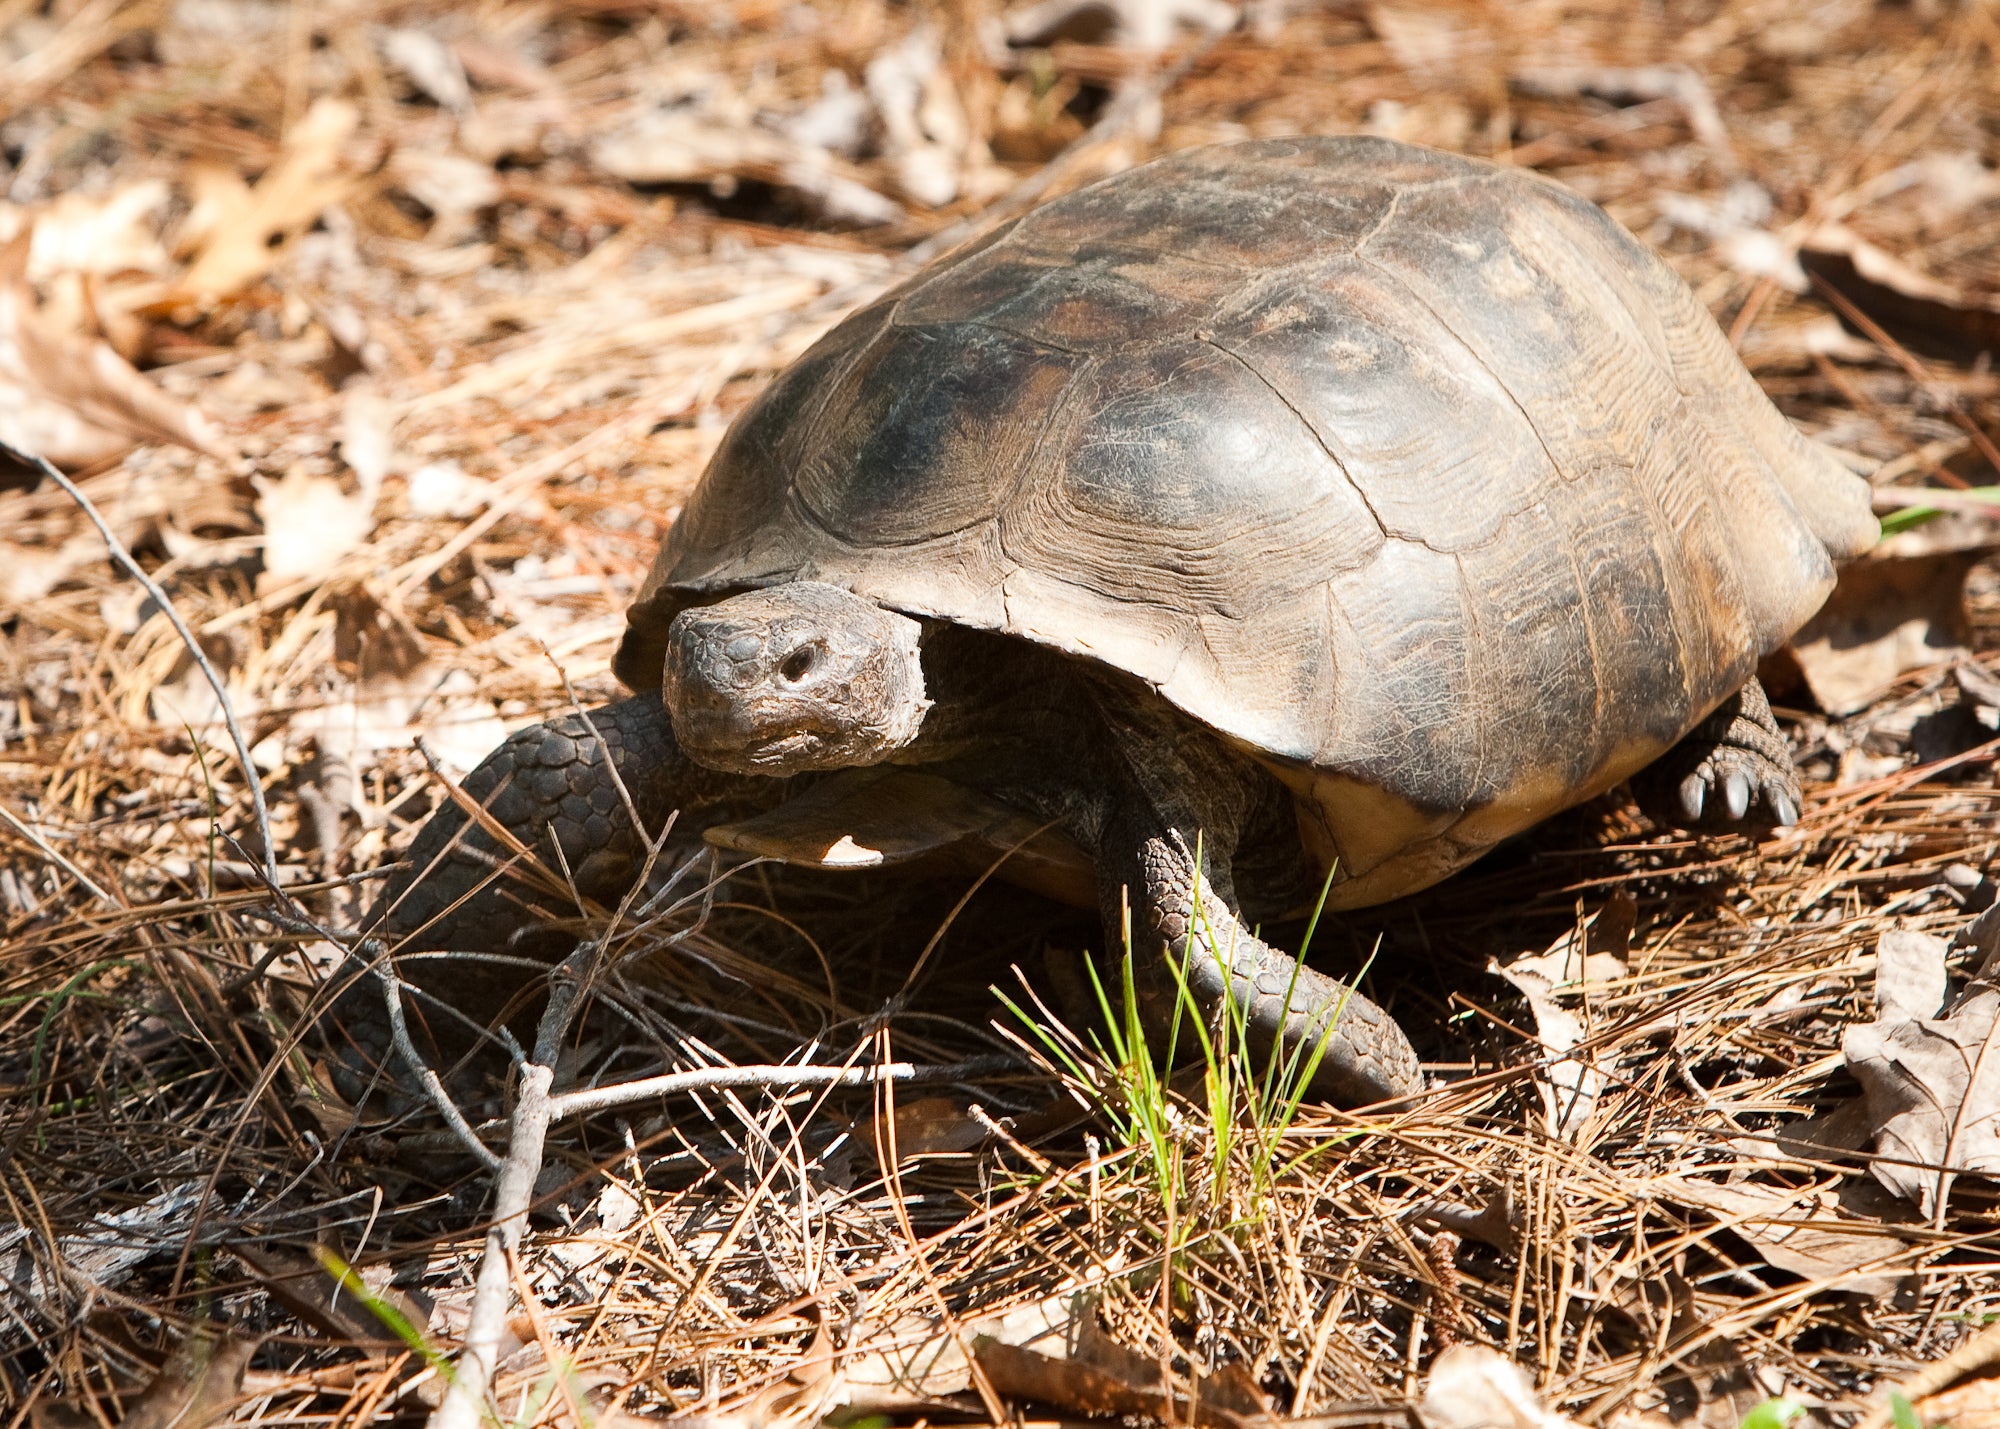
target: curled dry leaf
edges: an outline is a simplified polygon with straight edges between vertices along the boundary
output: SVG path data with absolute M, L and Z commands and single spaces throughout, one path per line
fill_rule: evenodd
M 209 169 L 197 187 L 196 204 L 183 231 L 183 243 L 194 242 L 196 258 L 165 301 L 169 305 L 215 301 L 240 291 L 268 272 L 276 256 L 275 246 L 307 226 L 347 193 L 352 180 L 339 170 L 339 153 L 358 124 L 359 112 L 351 102 L 325 97 L 318 99 L 286 137 L 278 160 L 252 189 L 233 176 Z
M 1721 1184 L 1690 1177 L 1666 1176 L 1651 1182 L 1651 1189 L 1660 1199 L 1710 1212 L 1756 1250 L 1775 1269 L 1846 1292 L 1878 1297 L 1894 1293 L 1908 1272 L 1900 1267 L 1916 1250 L 1909 1241 L 1857 1221 L 1843 1223 L 1840 1196 L 1831 1189 L 1802 1190 L 1754 1183 Z
M 115 458 L 144 441 L 168 441 L 230 462 L 235 455 L 214 425 L 194 407 L 170 396 L 101 340 L 66 331 L 41 312 L 25 285 L 0 280 L 0 443 L 47 458 L 60 467 L 75 468 Z
M 2000 525 L 1985 518 L 1948 513 L 1919 527 L 1885 538 L 1865 556 L 1842 567 L 1835 590 L 1818 613 L 1797 632 L 1789 647 L 1816 702 L 1829 714 L 1846 715 L 1864 707 L 1908 671 L 1963 658 L 1972 633 L 1964 598 L 1965 580 L 1976 564 L 2000 544 Z
M 1573 1140 L 1586 1122 L 1605 1084 L 1605 1074 L 1580 1059 L 1566 1055 L 1586 1037 L 1583 1020 L 1559 1001 L 1559 997 L 1594 982 L 1625 976 L 1627 969 L 1622 959 L 1606 951 L 1590 950 L 1577 950 L 1573 934 L 1568 934 L 1545 954 L 1516 959 L 1505 966 L 1491 961 L 1488 969 L 1514 986 L 1526 998 L 1535 1017 L 1538 1039 L 1551 1060 L 1536 1077 L 1550 1133 Z M 1605 910 L 1618 922 L 1624 918 L 1622 907 Z
M 1876 1132 L 1873 1176 L 1891 1191 L 1917 1203 L 1927 1217 L 1936 1215 L 1958 1174 L 2000 1172 L 2000 1057 L 1991 1051 L 2000 1010 L 2000 988 L 1982 974 L 1943 1010 L 1946 942 L 1927 934 L 1895 929 L 1884 933 L 1877 944 L 1877 1021 L 1848 1028 L 1841 1046 L 1848 1066 L 1861 1084 Z
M 1978 295 L 1924 273 L 1841 225 L 1825 225 L 1812 234 L 1797 257 L 1805 272 L 1821 279 L 1890 331 L 1974 354 L 2000 347 L 2000 297 Z
M 591 148 L 592 161 L 601 170 L 634 183 L 714 183 L 720 180 L 750 179 L 795 192 L 833 219 L 858 224 L 886 223 L 902 217 L 902 207 L 863 183 L 855 169 L 823 150 L 810 148 L 784 136 L 751 126 L 721 124 L 682 109 L 651 112 L 622 130 L 599 139 Z
M 1422 1421 L 1433 1429 L 1574 1429 L 1574 1421 L 1542 1405 L 1523 1369 L 1496 1351 L 1483 1345 L 1463 1344 L 1445 1349 L 1434 1362 L 1421 1403 Z

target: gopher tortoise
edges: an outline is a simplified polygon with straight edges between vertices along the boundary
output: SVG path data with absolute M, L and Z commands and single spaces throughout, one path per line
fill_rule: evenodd
M 1170 951 L 1208 1017 L 1236 1002 L 1260 1045 L 1325 1044 L 1313 1093 L 1349 1105 L 1407 1096 L 1424 1084 L 1411 1044 L 1379 1006 L 1253 936 L 1252 921 L 1309 905 L 1330 878 L 1330 908 L 1370 905 L 1429 887 L 1510 835 L 1640 772 L 1682 824 L 1792 823 L 1801 792 L 1754 670 L 1822 604 L 1842 559 L 1877 539 L 1865 485 L 1800 435 L 1767 401 L 1685 284 L 1600 209 L 1531 174 L 1375 138 L 1257 140 L 1179 153 L 1055 200 L 929 268 L 831 330 L 737 420 L 671 531 L 632 610 L 615 669 L 634 697 L 517 732 L 465 780 L 465 791 L 588 898 L 615 904 L 639 874 L 641 838 L 673 815 L 725 848 L 833 867 L 950 857 L 1102 911 L 1113 947 L 1130 936 L 1150 1017 L 1170 1004 Z M 532 898 L 504 879 L 488 828 L 448 805 L 422 829 L 374 915 L 408 947 L 502 950 L 536 921 Z

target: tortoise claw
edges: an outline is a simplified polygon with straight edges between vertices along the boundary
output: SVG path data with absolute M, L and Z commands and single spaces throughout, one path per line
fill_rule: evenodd
M 1678 789 L 1679 805 L 1688 825 L 1692 826 L 1700 822 L 1705 806 L 1707 781 L 1701 772 L 1697 771 L 1682 780 Z
M 1799 820 L 1799 812 L 1789 794 L 1782 789 L 1768 788 L 1765 792 L 1765 801 L 1771 813 L 1774 823 L 1780 828 L 1794 826 Z
M 1723 785 L 1724 806 L 1729 820 L 1742 821 L 1748 813 L 1751 791 L 1751 785 L 1747 776 L 1739 771 L 1732 771 L 1725 778 Z

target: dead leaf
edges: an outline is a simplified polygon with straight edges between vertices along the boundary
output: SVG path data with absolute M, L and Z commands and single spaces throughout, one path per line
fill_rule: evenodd
M 16 610 L 43 598 L 78 571 L 104 557 L 104 546 L 94 532 L 76 534 L 54 551 L 42 546 L 25 546 L 0 539 L 0 608 Z
M 1751 1408 L 1766 1396 L 1733 1337 L 1710 1333 L 1718 1310 L 1726 1301 L 1700 1295 L 1685 1276 L 1672 1270 L 1653 1283 L 1665 1291 L 1673 1310 L 1668 1331 L 1669 1343 L 1680 1348 L 1675 1366 L 1661 1382 L 1678 1421 L 1695 1423 L 1701 1429 L 1738 1429 Z
M 1824 225 L 1810 237 L 1797 255 L 1804 271 L 1820 279 L 1889 331 L 1935 342 L 1968 355 L 2000 348 L 2000 301 L 1990 295 L 1976 295 L 1920 271 L 1841 225 Z
M 1522 1368 L 1490 1347 L 1463 1343 L 1443 1350 L 1432 1366 L 1421 1403 L 1422 1420 L 1431 1429 L 1575 1429 L 1575 1422 L 1541 1404 Z
M 164 303 L 211 302 L 237 293 L 261 277 L 275 261 L 277 245 L 316 220 L 327 207 L 346 195 L 352 180 L 338 170 L 339 153 L 358 124 L 359 110 L 347 101 L 322 96 L 286 136 L 280 158 L 252 189 L 210 170 L 187 226 L 203 235 L 198 254 Z
M 252 482 L 259 494 L 256 507 L 264 532 L 264 568 L 257 581 L 262 592 L 302 578 L 323 576 L 331 572 L 342 559 L 362 545 L 374 529 L 373 497 L 365 492 L 350 495 L 335 477 L 310 474 L 296 465 L 276 482 L 253 475 Z
M 360 768 L 368 756 L 387 749 L 407 749 L 419 733 L 443 765 L 457 774 L 473 769 L 509 732 L 492 702 L 477 695 L 477 681 L 464 669 L 446 669 L 431 661 L 420 636 L 400 613 L 384 606 L 370 591 L 356 587 L 335 597 L 335 667 L 345 678 L 325 705 L 298 713 L 291 722 L 292 734 L 315 739 L 322 756 Z
M 322 1060 L 311 1063 L 309 1084 L 302 1080 L 293 1095 L 291 1104 L 309 1115 L 318 1125 L 321 1135 L 331 1143 L 351 1133 L 359 1120 L 356 1109 L 340 1095 L 331 1073 Z
M 200 667 L 182 651 L 173 666 L 171 675 L 152 684 L 145 692 L 149 715 L 156 724 L 177 731 L 191 731 L 196 738 L 208 743 L 227 738 L 221 701 Z M 252 720 L 262 711 L 262 699 L 244 683 L 235 654 L 219 639 L 205 642 L 207 655 L 221 676 L 238 720 Z M 262 762 L 272 751 L 264 744 L 253 750 L 253 757 Z
M 1927 1425 L 1949 1425 L 1953 1429 L 2000 1429 L 2000 1376 L 1987 1375 L 1970 1379 L 1936 1394 L 1915 1400 L 1912 1406 L 1916 1411 L 1920 1422 Z
M 1141 1355 L 1100 1335 L 1087 1342 L 1076 1355 L 1060 1358 L 981 1335 L 974 1345 L 974 1356 L 993 1389 L 1004 1397 L 1037 1401 L 1097 1417 L 1135 1414 L 1223 1429 L 1277 1424 L 1273 1411 L 1244 1376 L 1222 1373 L 1182 1385 L 1168 1380 L 1157 1358 Z
M 1828 714 L 1845 715 L 1864 707 L 1908 671 L 1962 658 L 1972 635 L 1964 598 L 1965 579 L 1975 565 L 2000 543 L 2000 527 L 1985 519 L 1948 513 L 1917 528 L 1885 538 L 1865 556 L 1842 567 L 1836 588 L 1825 604 L 1794 637 L 1789 648 L 1813 697 Z
M 1462 15 L 1450 13 L 1441 7 L 1395 6 L 1377 3 L 1368 5 L 1366 13 L 1370 28 L 1384 42 L 1395 62 L 1415 78 L 1459 86 L 1497 88 L 1499 77 L 1497 69 L 1498 50 L 1492 30 Z
M 1995 905 L 1982 911 L 1959 930 L 1952 940 L 1950 947 L 1971 949 L 1978 954 L 1975 976 L 1982 978 L 1993 978 L 2000 969 L 2000 905 Z
M 1553 990 L 1566 993 L 1626 977 L 1630 971 L 1626 960 L 1638 906 L 1632 894 L 1622 890 L 1613 894 L 1602 908 L 1582 919 L 1580 928 L 1572 928 L 1541 954 L 1518 957 L 1509 963 L 1505 974 L 1511 982 L 1516 973 L 1534 974 Z
M 398 414 L 395 405 L 362 386 L 353 386 L 346 392 L 343 404 L 340 449 L 341 458 L 355 475 L 359 486 L 371 505 L 385 477 L 396 468 L 398 458 L 393 433 Z
M 1941 1015 L 1946 943 L 1929 935 L 1891 931 L 1878 942 L 1877 1021 L 1848 1028 L 1841 1043 L 1847 1064 L 1862 1086 L 1876 1134 L 1873 1176 L 1892 1192 L 1916 1202 L 1927 1217 L 1936 1215 L 1958 1174 L 2000 1172 L 2000 1055 L 1988 1055 L 2000 1014 L 2000 987 L 1983 978 L 1974 980 Z
M 199 1180 L 181 1180 L 170 1183 L 137 1206 L 98 1216 L 80 1233 L 62 1236 L 56 1247 L 62 1269 L 60 1285 L 52 1285 L 45 1278 L 39 1256 L 29 1262 L 25 1271 L 0 1287 L 0 1297 L 18 1301 L 35 1312 L 61 1322 L 65 1312 L 50 1301 L 67 1290 L 88 1290 L 96 1295 L 119 1286 L 149 1257 L 178 1243 L 175 1236 L 184 1234 L 189 1214 L 202 1197 L 205 1184 Z M 0 1220 L 0 1254 L 16 1253 L 27 1236 L 21 1227 Z
M 855 88 L 841 69 L 832 67 L 822 75 L 820 97 L 782 122 L 782 133 L 795 143 L 838 155 L 851 160 L 860 157 L 870 140 L 874 109 L 867 94 Z
M 911 1319 L 898 1326 L 882 1326 L 839 1366 L 839 1386 L 828 1388 L 833 1400 L 856 1407 L 885 1406 L 907 1401 L 935 1399 L 965 1391 L 971 1384 L 971 1370 L 963 1349 L 979 1335 L 1012 1345 L 1029 1346 L 1048 1356 L 1067 1357 L 1077 1340 L 1085 1313 L 1082 1299 L 1072 1284 L 1050 1295 L 991 1315 L 966 1320 L 963 1342 L 932 1319 Z
M 1011 13 L 1005 26 L 1009 45 L 1042 48 L 1063 40 L 1091 44 L 1113 41 L 1135 48 L 1156 51 L 1166 46 L 1178 26 L 1187 25 L 1212 33 L 1224 33 L 1236 26 L 1237 9 L 1223 0 L 1042 0 Z
M 464 518 L 474 515 L 486 505 L 492 493 L 494 482 L 468 475 L 457 462 L 448 460 L 427 463 L 408 473 L 405 479 L 408 508 L 413 516 Z
M 266 1293 L 307 1324 L 336 1341 L 365 1343 L 385 1339 L 389 1332 L 356 1297 L 341 1290 L 318 1261 L 277 1244 L 245 1241 L 228 1249 Z M 418 1313 L 411 1322 L 422 1325 L 426 1318 Z M 317 1069 L 316 1081 L 324 1078 L 324 1072 Z M 326 1094 L 337 1104 L 329 1089 Z
M 1943 1003 L 1949 986 L 1945 963 L 1946 944 L 1932 935 L 1904 928 L 1891 928 L 1878 936 L 1875 999 L 1878 1021 L 1897 1022 L 1934 1016 Z
M 241 1394 L 244 1374 L 261 1341 L 218 1326 L 202 1325 L 190 1332 L 120 1420 L 120 1429 L 202 1429 L 220 1419 Z
M 1792 245 L 1766 226 L 1776 208 L 1770 192 L 1752 179 L 1738 178 L 1716 199 L 1671 192 L 1660 194 L 1655 203 L 1663 221 L 1708 238 L 1725 264 L 1743 275 L 1772 281 L 1792 292 L 1804 293 L 1811 285 Z
M 624 130 L 599 139 L 591 148 L 592 162 L 607 173 L 636 183 L 706 183 L 749 179 L 797 192 L 832 219 L 859 224 L 887 223 L 903 216 L 901 206 L 868 186 L 855 169 L 825 151 L 808 148 L 781 135 L 751 126 L 717 123 L 682 109 L 650 112 Z
M 970 1116 L 965 1108 L 949 1097 L 933 1096 L 895 1105 L 893 1121 L 895 1154 L 904 1162 L 916 1157 L 964 1151 L 983 1143 L 989 1137 L 986 1129 Z M 893 1143 L 878 1114 L 875 1130 L 876 1144 L 885 1150 Z
M 459 155 L 412 149 L 399 150 L 388 165 L 388 172 L 401 189 L 433 212 L 434 220 L 428 241 L 439 246 L 453 244 L 473 231 L 478 213 L 500 202 L 504 192 L 492 165 Z
M 124 273 L 161 274 L 171 267 L 172 259 L 160 241 L 155 224 L 171 198 L 166 182 L 154 179 L 128 185 L 100 197 L 65 192 L 33 218 L 26 274 L 30 282 L 43 283 L 61 274 L 114 275 Z
M 333 636 L 335 666 L 339 671 L 367 685 L 406 679 L 421 669 L 428 657 L 420 634 L 402 611 L 386 603 L 365 585 L 334 591 L 326 602 L 336 615 Z
M 870 60 L 863 75 L 867 90 L 881 119 L 898 188 L 913 201 L 934 208 L 949 204 L 960 191 L 959 167 L 969 135 L 968 123 L 943 64 L 942 48 L 933 29 L 919 25 L 900 43 L 885 49 Z
M 1839 1195 L 1832 1189 L 1801 1190 L 1754 1183 L 1717 1183 L 1691 1177 L 1663 1176 L 1650 1183 L 1652 1191 L 1663 1200 L 1710 1212 L 1763 1256 L 1773 1268 L 1847 1292 L 1871 1296 L 1893 1295 L 1909 1271 L 1889 1267 L 1915 1251 L 1911 1242 L 1857 1220 L 1841 1224 Z
M 1559 1003 L 1557 984 L 1544 969 L 1551 965 L 1544 960 L 1554 957 L 1556 966 L 1567 970 L 1571 953 L 1563 951 L 1561 943 L 1549 954 L 1517 959 L 1505 966 L 1491 960 L 1487 969 L 1510 983 L 1525 996 L 1535 1017 L 1538 1039 L 1549 1060 L 1536 1074 L 1536 1084 L 1542 1098 L 1547 1129 L 1563 1139 L 1574 1139 L 1587 1121 L 1605 1084 L 1605 1074 L 1582 1060 L 1565 1055 L 1586 1038 L 1582 1018 Z M 1624 975 L 1624 964 L 1614 958 L 1598 962 L 1599 969 L 1615 969 L 1614 976 Z M 1586 954 L 1583 963 L 1587 969 L 1593 955 Z
M 1452 1234 L 1488 1244 L 1510 1256 L 1518 1253 L 1525 1219 L 1510 1190 L 1501 1184 L 1482 1199 L 1476 1210 L 1453 1201 L 1433 1202 L 1422 1209 L 1424 1218 Z
M 1746 367 L 1755 372 L 1778 368 L 1799 368 L 1809 365 L 1816 356 L 1823 356 L 1847 363 L 1872 362 L 1881 352 L 1875 343 L 1853 336 L 1833 314 L 1788 311 L 1778 316 L 1761 320 L 1744 336 L 1738 351 Z M 1945 445 L 1963 447 L 1969 444 L 1962 436 Z M 1876 481 L 1890 479 L 1877 472 Z M 1924 470 L 1922 464 L 1913 464 L 1911 469 Z
M 1713 94 L 1698 70 L 1684 64 L 1666 63 L 1636 66 L 1552 65 L 1522 65 L 1509 76 L 1512 85 L 1529 93 L 1555 97 L 1595 96 L 1621 105 L 1668 99 L 1679 105 L 1695 138 L 1726 158 L 1732 153 L 1729 138 Z
M 471 92 L 466 73 L 458 55 L 430 31 L 414 27 L 386 29 L 379 38 L 383 56 L 401 70 L 414 86 L 444 109 L 462 113 L 471 106 Z
M 47 321 L 24 286 L 0 282 L 0 442 L 72 469 L 116 458 L 144 441 L 167 441 L 232 462 L 236 456 L 213 424 L 195 408 L 168 395 L 103 341 L 66 331 Z

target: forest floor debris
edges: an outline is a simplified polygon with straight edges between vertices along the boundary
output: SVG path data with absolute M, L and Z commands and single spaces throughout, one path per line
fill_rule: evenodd
M 56 459 L 167 600 L 127 579 L 70 496 L 22 462 L 0 470 L 0 1400 L 42 1425 L 415 1421 L 445 1402 L 458 1346 L 475 1330 L 508 1422 L 976 1421 L 1015 1401 L 1213 1422 L 1455 1423 L 1453 1404 L 1504 1408 L 1510 1423 L 1778 1425 L 1780 1400 L 1829 1423 L 1917 1416 L 1967 1426 L 1993 1413 L 2000 1258 L 1992 1169 L 1991 938 L 2000 746 L 2000 586 L 1987 563 L 2000 388 L 1991 366 L 2000 272 L 2000 14 L 1981 0 L 1566 4 L 666 0 L 656 4 L 52 0 L 0 8 L 0 440 Z M 550 1116 L 485 1270 L 494 1177 L 463 1138 L 502 1148 L 520 1092 L 476 1069 L 441 1068 L 465 1122 L 342 1096 L 337 1030 L 313 1022 L 380 866 L 504 729 L 609 694 L 620 614 L 730 417 L 832 323 L 920 261 L 1038 200 L 1168 149 L 1253 135 L 1367 131 L 1532 166 L 1606 206 L 1686 275 L 1787 414 L 1873 479 L 1902 534 L 1771 683 L 1810 785 L 1805 819 L 1776 839 L 1697 841 L 1654 830 L 1617 795 L 1563 817 L 1422 898 L 1323 927 L 1316 953 L 1396 1008 L 1450 1084 L 1416 1108 L 1365 1120 L 1305 1107 L 1268 1135 L 1211 1124 L 1201 1088 L 1175 1082 L 1145 1137 L 1093 1101 L 1118 1081 L 1049 1059 L 989 989 L 1033 1007 L 1044 955 L 1097 933 L 1020 893 L 862 874 L 835 880 L 674 853 L 643 933 L 605 925 L 585 1011 L 536 1058 L 556 1099 L 606 1088 L 590 1115 Z M 240 760 L 172 604 L 245 728 Z M 262 833 L 241 762 L 269 792 Z M 615 1084 L 672 1075 L 634 1103 Z

